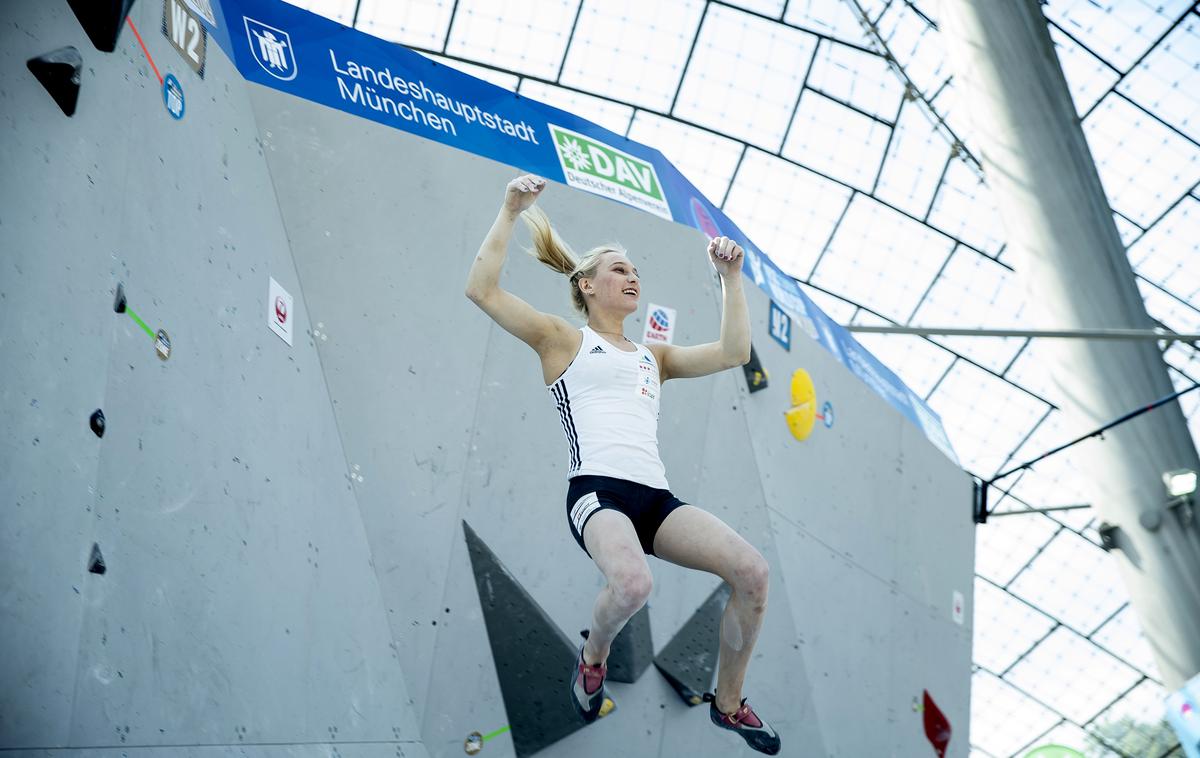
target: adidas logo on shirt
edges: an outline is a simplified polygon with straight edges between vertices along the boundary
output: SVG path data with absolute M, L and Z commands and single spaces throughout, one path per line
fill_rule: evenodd
M 601 346 L 597 345 L 591 350 L 589 354 L 605 354 L 605 350 Z

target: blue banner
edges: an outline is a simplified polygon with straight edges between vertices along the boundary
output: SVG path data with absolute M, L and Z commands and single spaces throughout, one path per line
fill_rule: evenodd
M 388 42 L 277 0 L 212 0 L 216 24 L 208 24 L 209 32 L 247 80 L 546 177 L 702 231 L 711 237 L 727 235 L 745 248 L 745 274 L 791 317 L 792 321 L 919 428 L 952 460 L 958 462 L 938 416 L 890 370 L 860 345 L 851 334 L 824 314 L 774 262 L 658 152 L 574 115 L 530 99 L 435 62 L 400 45 Z

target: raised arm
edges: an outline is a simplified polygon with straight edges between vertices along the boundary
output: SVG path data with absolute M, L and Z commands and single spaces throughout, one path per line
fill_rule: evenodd
M 551 343 L 574 330 L 563 318 L 537 311 L 525 301 L 500 287 L 499 280 L 514 226 L 521 213 L 532 205 L 547 184 L 544 179 L 531 175 L 524 175 L 513 180 L 507 185 L 503 204 L 468 273 L 465 295 L 507 331 L 523 341 L 540 353 Z
M 744 254 L 742 248 L 726 236 L 712 239 L 708 246 L 708 253 L 721 278 L 722 290 L 722 315 L 719 341 L 692 346 L 657 345 L 651 348 L 659 362 L 661 379 L 698 377 L 746 364 L 750 358 L 750 331 L 748 309 L 743 289 L 742 260 Z

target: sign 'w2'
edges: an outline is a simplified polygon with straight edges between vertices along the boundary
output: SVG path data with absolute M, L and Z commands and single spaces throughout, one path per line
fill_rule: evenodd
M 180 0 L 164 0 L 163 16 L 161 30 L 189 66 L 202 78 L 204 77 L 207 41 L 207 30 L 197 15 Z

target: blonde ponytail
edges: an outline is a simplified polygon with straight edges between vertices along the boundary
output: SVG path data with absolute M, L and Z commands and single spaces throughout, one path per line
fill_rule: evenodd
M 569 276 L 573 273 L 579 261 L 570 247 L 558 234 L 551 224 L 549 217 L 537 205 L 533 205 L 520 215 L 530 231 L 534 246 L 529 252 L 545 265 L 562 274 Z
M 534 247 L 526 251 L 549 268 L 568 277 L 570 282 L 572 303 L 576 311 L 585 316 L 588 312 L 586 301 L 578 285 L 580 278 L 592 278 L 598 269 L 601 256 L 607 252 L 626 253 L 621 246 L 614 244 L 604 245 L 590 250 L 580 259 L 554 229 L 547 214 L 534 204 L 520 215 L 530 231 Z

